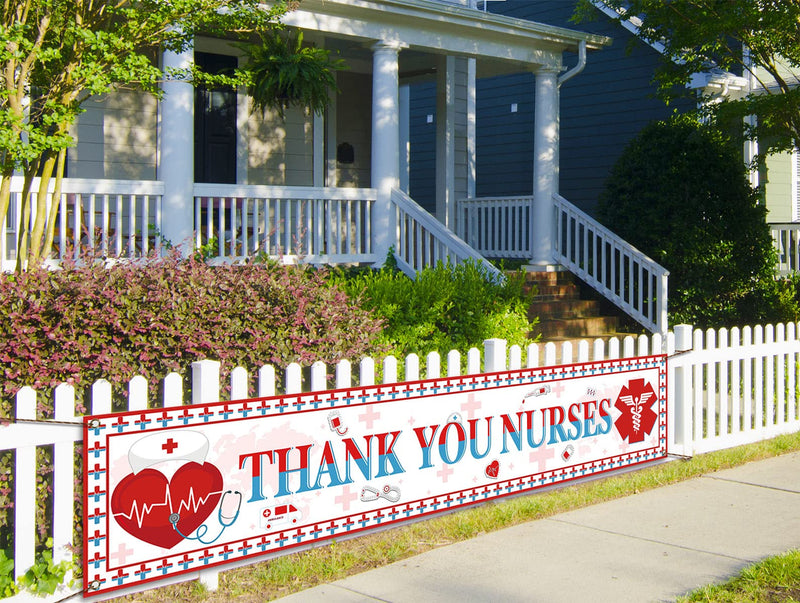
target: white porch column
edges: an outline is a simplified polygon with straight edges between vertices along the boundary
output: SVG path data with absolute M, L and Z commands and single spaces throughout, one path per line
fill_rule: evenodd
M 549 66 L 543 66 L 536 71 L 535 78 L 534 154 L 533 179 L 533 202 L 531 210 L 531 256 L 529 267 L 535 270 L 544 270 L 554 265 L 552 250 L 554 242 L 553 221 L 554 204 L 553 196 L 558 190 L 559 103 L 558 86 L 558 70 Z
M 396 228 L 393 214 L 390 210 L 390 201 L 391 189 L 399 187 L 400 161 L 399 151 L 400 139 L 399 116 L 399 82 L 398 61 L 399 51 L 404 47 L 403 43 L 380 41 L 373 46 L 373 71 L 371 157 L 371 186 L 377 190 L 377 200 L 373 215 L 372 235 L 373 239 L 373 250 L 377 254 L 378 262 L 382 263 L 390 247 L 396 243 Z
M 408 193 L 409 189 L 409 182 L 410 174 L 409 170 L 410 156 L 410 88 L 407 84 L 399 87 L 399 133 L 400 137 L 399 158 L 400 163 L 399 182 L 401 191 Z
M 191 253 L 194 222 L 193 216 L 194 148 L 194 90 L 191 84 L 184 81 L 168 80 L 163 83 L 164 96 L 161 102 L 160 155 L 158 178 L 164 182 L 164 196 L 162 206 L 162 235 L 176 246 L 181 247 L 184 254 Z M 180 54 L 164 51 L 163 63 L 165 71 L 171 68 L 183 69 L 188 68 L 193 61 L 194 51 L 192 47 Z
M 455 106 L 456 66 L 455 57 L 451 56 L 440 57 L 437 70 L 436 133 L 436 218 L 445 225 L 454 230 L 455 204 L 455 129 L 456 111 Z

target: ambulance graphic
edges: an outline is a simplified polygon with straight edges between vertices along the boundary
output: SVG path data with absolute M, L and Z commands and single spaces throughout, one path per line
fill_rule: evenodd
M 290 526 L 295 524 L 302 518 L 302 514 L 294 505 L 288 504 L 278 505 L 272 508 L 263 508 L 261 515 L 260 527 L 264 529 L 270 529 L 274 527 L 285 526 Z

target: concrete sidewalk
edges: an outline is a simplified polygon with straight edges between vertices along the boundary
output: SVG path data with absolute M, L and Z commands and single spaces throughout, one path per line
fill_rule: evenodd
M 793 453 L 692 479 L 684 482 L 498 531 L 421 554 L 415 557 L 286 597 L 280 601 L 292 603 L 324 600 L 334 602 L 374 601 L 426 603 L 431 601 L 622 602 L 669 601 L 707 583 L 723 581 L 753 562 L 800 546 L 800 453 Z

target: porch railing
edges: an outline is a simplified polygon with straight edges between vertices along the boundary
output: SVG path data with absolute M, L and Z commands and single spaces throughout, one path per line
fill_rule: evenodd
M 554 195 L 555 215 L 553 250 L 553 261 L 570 270 L 652 332 L 665 332 L 667 327 L 667 287 L 668 271 L 560 196 Z M 486 257 L 527 259 L 531 257 L 530 228 L 532 197 L 528 196 L 478 198 L 459 200 L 457 210 L 458 233 L 469 245 Z
M 477 251 L 487 257 L 517 259 L 526 259 L 531 257 L 530 233 L 529 225 L 532 196 L 516 196 L 512 197 L 490 197 L 467 199 L 458 201 L 457 220 L 457 234 Z
M 163 183 L 155 181 L 102 180 L 69 178 L 63 181 L 54 235 L 53 258 L 65 258 L 70 251 L 77 257 L 84 248 L 103 255 L 128 258 L 145 256 L 152 251 L 160 252 L 160 232 L 162 224 L 161 204 L 163 193 Z M 13 177 L 11 181 L 11 196 L 6 220 L 0 224 L 0 263 L 3 270 L 12 270 L 16 262 L 22 209 L 23 177 Z M 35 178 L 30 193 L 30 225 L 36 219 L 36 202 L 40 181 Z M 46 209 L 49 213 L 52 202 L 52 181 Z
M 376 197 L 375 189 L 359 189 L 246 185 L 194 184 L 194 214 L 196 248 L 221 261 L 234 261 L 262 254 L 269 257 L 277 257 L 288 263 L 299 261 L 314 263 L 374 262 L 376 258 L 372 249 L 371 217 Z
M 777 265 L 776 267 L 778 274 L 784 276 L 794 272 L 800 271 L 800 223 L 770 223 L 769 225 L 774 244 L 777 252 Z
M 434 266 L 439 262 L 458 264 L 468 260 L 473 260 L 480 263 L 488 276 L 503 279 L 502 272 L 495 267 L 480 253 L 470 246 L 404 193 L 394 188 L 391 195 L 392 209 L 395 214 L 397 230 L 397 244 L 395 252 L 399 267 L 411 277 L 425 267 Z
M 667 311 L 668 271 L 559 195 L 554 195 L 556 220 L 554 246 L 554 259 L 579 277 L 652 332 L 664 333 L 667 329 Z

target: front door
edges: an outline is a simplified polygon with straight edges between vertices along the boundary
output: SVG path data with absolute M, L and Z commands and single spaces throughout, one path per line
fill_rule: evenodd
M 195 147 L 194 151 L 195 165 L 195 182 L 220 183 L 236 183 L 236 141 L 237 95 L 233 88 L 208 89 L 198 85 L 195 94 Z M 232 56 L 195 52 L 195 62 L 205 71 L 213 74 L 233 72 L 237 65 L 237 58 Z

